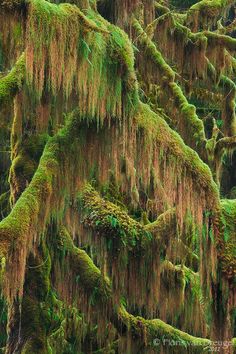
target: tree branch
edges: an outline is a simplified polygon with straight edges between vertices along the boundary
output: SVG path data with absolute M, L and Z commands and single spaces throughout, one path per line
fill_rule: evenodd
M 220 139 L 216 142 L 215 149 L 215 155 L 217 160 L 220 160 L 222 156 L 225 151 L 234 150 L 236 147 L 236 136 L 232 136 L 230 137 L 225 137 Z
M 0 78 L 0 105 L 5 101 L 7 100 L 17 93 L 17 91 L 21 89 L 22 85 L 25 75 L 25 54 L 22 54 L 12 69 L 7 75 Z
M 83 286 L 87 289 L 91 290 L 94 286 L 99 284 L 99 290 L 101 297 L 103 293 L 105 303 L 109 303 L 113 307 L 112 311 L 108 311 L 107 313 L 111 314 L 109 318 L 121 334 L 127 332 L 131 332 L 134 338 L 140 339 L 144 346 L 155 347 L 156 339 L 160 340 L 160 344 L 165 344 L 163 340 L 169 341 L 173 340 L 180 341 L 181 349 L 186 350 L 184 349 L 189 347 L 193 348 L 192 353 L 201 353 L 202 347 L 208 347 L 212 344 L 210 340 L 201 338 L 194 337 L 171 326 L 158 319 L 152 320 L 146 320 L 141 317 L 136 317 L 128 313 L 123 307 L 118 304 L 112 304 L 112 292 L 111 285 L 108 279 L 103 277 L 99 269 L 94 264 L 90 257 L 73 245 L 73 242 L 65 228 L 62 228 L 62 236 L 63 245 L 72 256 L 72 267 L 77 270 L 79 277 Z
M 191 26 L 193 31 L 197 31 L 200 27 L 207 27 L 213 23 L 216 23 L 218 18 L 221 14 L 225 12 L 226 8 L 229 8 L 236 1 L 232 0 L 211 0 L 213 1 L 206 0 L 202 0 L 193 5 L 188 11 L 187 16 L 187 23 Z
M 172 111 L 168 111 L 168 115 L 171 117 L 173 124 L 178 130 L 180 134 L 188 145 L 199 151 L 200 156 L 204 156 L 206 139 L 203 124 L 197 115 L 195 106 L 189 104 L 179 85 L 175 81 L 175 73 L 165 60 L 162 55 L 157 49 L 155 45 L 144 31 L 138 21 L 134 18 L 133 22 L 133 26 L 138 36 L 137 38 L 140 46 L 140 50 L 142 50 L 144 55 L 148 57 L 154 64 L 155 68 L 159 73 L 162 88 L 169 97 L 168 105 L 174 113 L 172 116 Z M 176 120 L 176 115 L 175 110 L 178 109 L 178 120 Z M 190 142 L 188 137 L 192 137 Z M 174 104 L 174 110 L 172 105 L 172 104 Z
M 116 237 L 120 242 L 122 237 L 125 242 L 126 246 L 130 250 L 140 247 L 145 248 L 149 245 L 152 237 L 148 229 L 133 219 L 123 210 L 118 206 L 100 197 L 98 193 L 90 185 L 86 185 L 82 193 L 83 207 L 85 216 L 83 220 L 84 225 L 91 227 L 103 236 L 110 238 Z

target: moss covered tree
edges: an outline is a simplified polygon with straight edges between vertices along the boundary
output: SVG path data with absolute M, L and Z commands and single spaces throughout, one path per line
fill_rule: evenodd
M 235 289 L 236 259 L 236 128 L 235 106 L 236 86 L 236 43 L 235 0 L 170 1 L 134 0 L 76 0 L 67 2 L 38 0 L 0 0 L 0 285 L 0 346 L 3 353 L 174 353 L 233 352 L 236 345 L 236 293 Z

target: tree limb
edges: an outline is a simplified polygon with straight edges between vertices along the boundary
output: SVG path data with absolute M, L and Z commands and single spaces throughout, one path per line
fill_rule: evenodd
M 25 74 L 25 54 L 23 53 L 18 60 L 15 65 L 12 69 L 7 75 L 0 78 L 0 105 L 6 100 L 7 100 L 17 93 L 17 91 L 21 89 L 23 82 Z
M 209 347 L 211 343 L 210 339 L 197 338 L 179 330 L 169 325 L 158 319 L 152 320 L 146 320 L 141 317 L 136 317 L 128 313 L 123 307 L 118 304 L 113 304 L 113 308 L 111 312 L 107 312 L 111 314 L 109 318 L 121 334 L 125 332 L 131 332 L 134 338 L 141 340 L 145 346 L 155 347 L 155 339 L 160 340 L 160 344 L 165 344 L 163 340 L 169 341 L 171 340 L 180 341 L 181 348 L 191 347 L 194 351 L 191 353 L 201 353 L 202 347 Z M 103 277 L 99 269 L 94 264 L 90 257 L 73 245 L 73 243 L 68 232 L 63 228 L 62 230 L 63 238 L 62 238 L 64 245 L 69 253 L 72 253 L 72 262 L 71 266 L 76 269 L 83 285 L 87 289 L 92 289 L 95 285 L 100 284 L 99 290 L 100 294 L 104 296 L 103 300 L 112 304 L 111 298 L 112 298 L 112 292 L 111 285 L 108 279 Z M 106 289 L 104 294 L 104 288 Z

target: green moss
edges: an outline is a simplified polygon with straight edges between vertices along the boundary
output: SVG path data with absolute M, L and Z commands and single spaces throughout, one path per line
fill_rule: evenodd
M 236 216 L 236 200 L 228 200 L 224 199 L 226 200 L 221 200 L 221 220 L 223 227 L 223 232 L 222 239 L 220 245 L 219 253 L 221 261 L 222 271 L 227 274 L 229 278 L 235 278 L 236 274 L 236 236 L 235 238 L 236 232 L 235 222 Z
M 167 92 L 170 98 L 174 103 L 174 108 L 177 109 L 180 115 L 180 119 L 184 122 L 180 122 L 179 120 L 175 121 L 176 117 L 176 112 L 174 112 L 174 116 L 172 118 L 171 112 L 168 112 L 172 119 L 174 127 L 181 126 L 180 133 L 183 137 L 186 143 L 196 149 L 202 153 L 202 148 L 204 147 L 206 139 L 205 137 L 204 126 L 201 120 L 197 116 L 195 107 L 189 104 L 184 94 L 180 88 L 175 81 L 175 73 L 171 67 L 167 64 L 162 55 L 157 49 L 155 45 L 149 38 L 142 28 L 138 21 L 134 19 L 133 24 L 134 29 L 137 33 L 140 44 L 144 46 L 145 50 L 144 55 L 148 55 L 151 60 L 160 74 L 161 85 Z M 191 140 L 188 139 L 191 135 Z
M 59 235 L 66 252 L 69 252 L 71 259 L 71 266 L 75 273 L 78 280 L 85 288 L 90 294 L 96 292 L 96 299 L 103 302 L 108 300 L 111 296 L 110 282 L 108 278 L 104 277 L 99 269 L 96 267 L 91 259 L 84 250 L 82 250 L 74 246 L 73 242 L 70 235 L 64 226 L 60 228 Z
M 222 15 L 222 17 L 225 13 L 230 7 L 234 2 L 233 0 L 202 0 L 193 5 L 188 11 L 187 22 L 191 25 L 192 25 L 194 31 L 198 31 L 199 27 L 203 27 L 207 28 L 210 24 L 211 25 L 215 24 L 219 16 Z
M 168 261 L 164 261 L 161 265 L 161 274 L 163 282 L 165 286 L 176 291 L 176 296 L 177 294 L 178 289 L 180 289 L 180 291 L 184 292 L 186 282 L 185 281 L 185 273 L 183 268 L 175 266 L 175 265 Z
M 39 100 L 45 90 L 55 98 L 62 90 L 67 100 L 74 90 L 77 95 L 78 105 L 82 115 L 102 123 L 105 118 L 116 117 L 120 118 L 124 115 L 130 115 L 137 102 L 138 93 L 133 65 L 134 59 L 132 47 L 127 35 L 121 30 L 102 19 L 96 12 L 89 10 L 84 15 L 77 6 L 66 4 L 55 5 L 43 0 L 30 2 L 26 54 L 27 81 L 33 95 Z M 55 41 L 56 36 L 61 40 Z M 44 74 L 41 73 L 44 67 Z
M 221 35 L 218 33 L 208 31 L 204 31 L 204 36 L 206 36 L 208 43 L 208 44 L 211 48 L 214 47 L 220 47 L 221 49 L 224 48 L 230 52 L 232 52 L 234 53 L 236 49 L 236 39 L 229 36 L 223 35 Z
M 40 250 L 37 250 L 37 254 L 34 256 L 30 254 L 28 262 L 24 286 L 24 295 L 22 301 L 21 316 L 22 314 L 21 325 L 21 334 L 24 344 L 21 352 L 25 354 L 34 353 L 49 353 L 47 339 L 48 330 L 50 327 L 52 321 L 49 315 L 49 309 L 51 305 L 50 292 L 51 291 L 49 278 L 51 269 L 51 261 L 49 253 L 43 240 L 40 246 Z
M 10 73 L 0 79 L 0 105 L 4 100 L 9 99 L 22 87 L 23 80 L 25 75 L 25 55 L 23 54 L 18 60 L 13 68 L 10 72 Z
M 37 231 L 39 235 L 44 229 L 49 217 L 54 211 L 53 207 L 50 210 L 49 205 L 53 206 L 52 196 L 54 190 L 57 194 L 55 183 L 55 179 L 58 174 L 58 169 L 61 151 L 73 141 L 71 131 L 76 132 L 75 123 L 72 118 L 65 127 L 60 130 L 57 135 L 49 139 L 45 147 L 37 169 L 30 183 L 18 199 L 11 212 L 0 224 L 0 254 L 1 258 L 6 256 L 9 263 L 9 274 L 7 276 L 13 280 L 6 287 L 5 291 L 7 295 L 11 300 L 17 293 L 22 294 L 22 288 L 24 280 L 24 260 L 30 247 L 35 230 L 35 225 L 37 225 Z M 10 262 L 10 249 L 14 244 L 14 262 Z M 17 264 L 17 257 L 19 257 L 19 262 L 20 266 L 15 267 L 15 261 Z M 50 212 L 48 216 L 49 209 Z
M 35 171 L 37 165 L 36 164 L 33 160 L 28 160 L 27 158 L 20 155 L 18 155 L 16 159 L 15 158 L 11 166 L 11 169 L 15 171 L 14 172 L 17 176 L 22 175 L 29 181 L 32 177 Z
M 196 182 L 196 179 L 201 185 L 204 189 L 208 190 L 208 194 L 210 198 L 213 198 L 215 207 L 219 204 L 219 194 L 217 186 L 214 182 L 212 176 L 211 172 L 208 166 L 201 160 L 196 152 L 190 148 L 186 146 L 180 136 L 172 130 L 162 118 L 150 110 L 148 106 L 140 103 L 140 108 L 136 117 L 138 126 L 144 130 L 150 136 L 152 141 L 158 141 L 161 145 L 165 145 L 168 149 L 171 154 L 173 154 L 184 167 L 185 165 L 189 173 L 191 173 L 196 176 L 194 177 Z
M 129 328 L 133 336 L 141 337 L 142 338 L 145 334 L 147 346 L 154 347 L 154 349 L 156 345 L 160 346 L 163 344 L 164 348 L 170 348 L 172 343 L 176 342 L 179 350 L 181 347 L 181 353 L 188 353 L 191 347 L 191 353 L 200 353 L 211 345 L 211 341 L 207 339 L 200 338 L 194 337 L 167 324 L 162 321 L 157 319 L 153 320 L 145 320 L 141 317 L 135 317 L 127 313 L 124 309 L 120 308 L 118 313 L 122 322 L 126 324 L 127 328 Z
M 31 180 L 37 168 L 39 160 L 41 156 L 46 142 L 48 138 L 48 136 L 44 134 L 30 136 L 20 141 L 17 140 L 17 137 L 12 134 L 12 156 L 13 160 L 10 169 L 9 179 L 11 188 L 11 198 L 14 204 L 22 192 Z
M 125 205 L 125 197 L 121 191 L 121 189 L 119 185 L 118 185 L 115 177 L 113 173 L 111 173 L 111 178 L 110 176 L 109 181 L 102 186 L 101 193 L 104 198 L 119 206 L 125 211 L 127 211 L 127 209 Z
M 157 16 L 155 17 L 161 16 L 168 13 L 169 12 L 169 8 L 163 4 L 159 3 L 160 2 L 155 2 L 155 14 L 159 16 Z
M 134 248 L 145 247 L 146 244 L 149 244 L 152 238 L 151 233 L 144 229 L 144 227 L 133 219 L 123 210 L 118 206 L 106 200 L 102 199 L 96 191 L 89 185 L 87 185 L 82 193 L 83 210 L 85 215 L 83 220 L 84 224 L 95 229 L 100 234 L 108 238 L 111 242 L 116 240 L 118 249 L 122 245 L 131 250 Z
M 149 196 L 151 182 L 147 172 L 144 177 L 138 174 L 140 170 L 145 170 L 148 160 L 155 171 L 160 167 L 160 179 L 170 179 L 174 191 L 180 185 L 183 197 L 169 197 L 179 214 L 187 210 L 190 204 L 202 214 L 203 209 L 217 211 L 219 200 L 219 194 L 208 167 L 204 164 L 196 153 L 185 145 L 179 135 L 173 132 L 158 114 L 154 114 L 149 107 L 138 102 L 137 82 L 134 70 L 134 53 L 128 38 L 123 32 L 100 18 L 95 11 L 88 10 L 85 16 L 76 6 L 65 4 L 60 6 L 42 1 L 31 0 L 29 5 L 26 41 L 28 86 L 38 98 L 59 97 L 62 90 L 70 108 L 69 97 L 73 91 L 73 102 L 78 108 L 79 113 L 74 120 L 75 125 L 68 126 L 48 141 L 44 149 L 45 141 L 23 140 L 21 149 L 20 142 L 16 141 L 18 153 L 12 167 L 17 175 L 34 177 L 7 218 L 0 223 L 0 255 L 7 257 L 8 272 L 6 278 L 10 283 L 10 301 L 17 294 L 22 295 L 22 288 L 24 281 L 24 264 L 32 245 L 32 238 L 37 243 L 40 234 L 44 232 L 48 223 L 61 221 L 65 205 L 61 206 L 61 196 L 68 194 L 73 197 L 75 193 L 72 175 L 77 173 L 77 169 L 68 168 L 77 150 L 70 145 L 76 146 L 80 137 L 79 152 L 87 145 L 87 136 L 78 136 L 79 121 L 85 120 L 94 122 L 113 117 L 118 120 L 135 112 L 135 117 L 131 124 L 133 132 L 128 129 L 128 125 L 124 126 L 125 133 L 131 136 L 131 141 L 144 137 L 145 144 L 139 146 L 130 159 L 132 166 L 138 166 L 137 173 L 132 171 L 135 182 L 129 191 L 137 196 L 142 189 L 145 178 L 148 180 L 145 192 Z M 110 239 L 115 238 L 129 250 L 135 251 L 136 246 L 150 245 L 151 233 L 159 233 L 165 230 L 165 236 L 169 236 L 168 227 L 175 229 L 176 220 L 172 210 L 159 217 L 154 223 L 149 223 L 143 213 L 143 226 L 129 217 L 122 207 L 103 199 L 90 186 L 86 186 L 82 194 L 85 218 L 84 224 Z M 173 116 L 179 113 L 189 139 L 194 140 L 193 145 L 196 149 L 205 142 L 203 125 L 197 116 L 195 107 L 189 104 L 176 79 L 177 75 L 139 25 L 135 22 L 134 26 L 139 35 L 138 40 L 144 45 L 149 57 L 163 74 L 161 78 L 161 89 L 167 88 L 168 94 L 177 110 L 173 112 Z M 109 307 L 113 295 L 110 282 L 93 262 L 84 250 L 75 247 L 66 229 L 61 227 L 59 236 L 71 268 L 76 275 L 77 284 L 90 293 L 90 305 L 93 306 L 102 300 L 103 304 L 109 303 L 107 322 L 115 321 L 112 315 L 117 311 Z M 32 283 L 37 301 L 30 296 L 25 297 L 24 317 L 23 326 L 28 321 L 37 337 L 27 342 L 23 353 L 50 352 L 46 342 L 46 336 L 49 325 L 48 305 L 43 303 L 49 292 L 49 276 L 50 260 L 42 256 L 42 261 L 37 264 L 27 263 L 34 269 Z M 165 338 L 179 340 L 184 349 L 195 352 L 210 344 L 208 340 L 198 339 L 176 329 L 159 320 L 146 320 L 129 315 L 124 309 L 118 309 L 121 325 L 127 326 L 146 345 L 154 346 L 153 338 Z M 168 286 L 175 281 L 181 292 L 188 282 L 192 282 L 193 273 L 180 266 L 173 266 L 167 263 L 168 278 L 166 282 Z M 176 39 L 197 41 L 197 37 L 181 25 L 177 25 Z M 145 271 L 140 267 L 144 282 L 140 285 L 140 292 L 147 291 L 149 296 L 152 291 L 150 286 L 141 286 L 148 283 L 146 274 L 151 269 L 146 267 Z M 35 160 L 39 160 L 43 147 L 44 150 L 35 174 Z M 135 160 L 144 155 L 143 164 L 139 165 Z M 205 45 L 205 36 L 198 36 L 199 42 Z M 156 189 L 163 181 L 158 180 L 152 189 Z M 40 281 L 41 288 L 34 284 L 35 279 Z M 129 178 L 128 173 L 122 172 L 122 178 Z M 93 124 L 86 130 L 93 134 Z M 193 291 L 199 292 L 199 281 Z M 192 194 L 188 194 L 186 186 L 190 186 Z M 21 35 L 16 28 L 15 37 Z M 167 213 L 171 216 L 170 220 L 166 220 Z M 208 243 L 212 245 L 214 241 L 210 238 Z M 148 250 L 147 257 L 153 252 Z M 46 330 L 40 328 L 46 324 Z M 117 128 L 116 135 L 121 132 Z M 78 162 L 73 160 L 74 166 Z M 209 274 L 212 267 L 208 267 Z
M 176 223 L 176 212 L 175 208 L 171 208 L 165 212 L 160 215 L 159 216 L 155 222 L 144 224 L 144 229 L 154 235 L 159 234 L 163 234 L 164 238 L 166 234 L 168 234 L 173 229 L 175 229 Z
M 108 318 L 113 322 L 116 327 L 124 333 L 124 329 L 126 326 L 126 331 L 131 331 L 135 338 L 139 338 L 146 346 L 154 347 L 156 342 L 153 339 L 160 339 L 160 344 L 164 339 L 180 341 L 181 348 L 185 349 L 193 346 L 194 350 L 193 352 L 200 353 L 203 347 L 208 347 L 211 342 L 207 339 L 197 338 L 176 329 L 160 320 L 146 320 L 141 317 L 136 317 L 130 314 L 122 307 L 117 304 L 114 308 L 107 312 Z M 100 300 L 104 300 L 106 303 L 111 305 L 110 301 L 111 297 L 110 287 L 110 283 L 107 278 L 103 278 L 100 272 L 88 255 L 84 251 L 80 250 L 74 246 L 70 236 L 66 230 L 62 227 L 60 234 L 65 247 L 72 256 L 73 267 L 76 269 L 79 275 L 79 280 L 89 292 L 94 286 L 100 296 Z M 104 297 L 104 281 L 106 290 Z
M 48 343 L 50 347 L 50 353 L 55 353 L 62 352 L 68 353 L 81 352 L 81 342 L 84 340 L 86 343 L 87 338 L 86 336 L 88 332 L 84 317 L 76 307 L 70 306 L 65 305 L 54 296 L 53 305 L 50 310 L 50 314 L 53 321 L 57 316 L 59 319 L 59 325 L 55 326 L 49 334 L 48 339 Z

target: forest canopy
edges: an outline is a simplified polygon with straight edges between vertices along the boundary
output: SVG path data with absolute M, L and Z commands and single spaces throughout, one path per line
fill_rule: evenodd
M 0 0 L 0 353 L 44 354 L 187 353 L 217 352 L 233 354 L 236 349 L 236 124 L 235 108 L 236 86 L 236 0 L 68 0 Z

